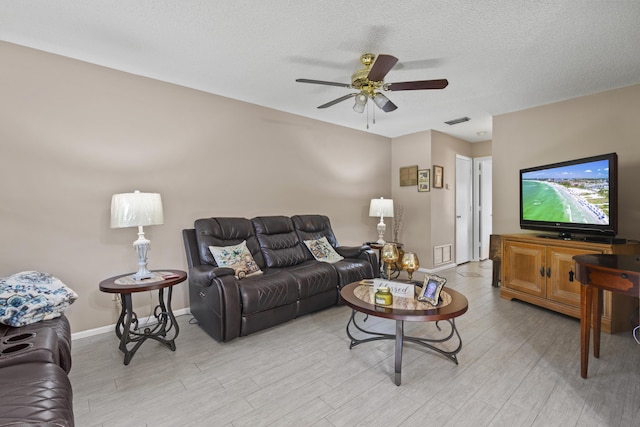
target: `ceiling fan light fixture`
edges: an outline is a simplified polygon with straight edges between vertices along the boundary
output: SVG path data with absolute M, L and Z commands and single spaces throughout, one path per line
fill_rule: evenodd
M 363 93 L 360 93 L 355 96 L 355 102 L 353 107 L 354 111 L 358 112 L 359 113 L 363 113 L 368 99 L 367 95 Z
M 392 111 L 396 109 L 397 108 L 386 96 L 381 93 L 377 93 L 373 96 L 373 100 L 376 105 L 382 110 L 386 112 Z
M 367 104 L 361 104 L 356 101 L 356 102 L 353 107 L 353 110 L 358 113 L 363 113 L 365 108 L 365 105 Z

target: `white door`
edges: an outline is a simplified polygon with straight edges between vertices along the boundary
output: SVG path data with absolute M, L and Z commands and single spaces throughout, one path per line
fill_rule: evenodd
M 456 260 L 456 264 L 462 264 L 470 261 L 472 257 L 473 241 L 473 216 L 472 205 L 473 183 L 473 170 L 472 159 L 466 156 L 456 155 Z
M 490 237 L 492 230 L 492 157 L 473 158 L 474 201 L 473 254 L 473 260 L 483 260 L 489 258 Z

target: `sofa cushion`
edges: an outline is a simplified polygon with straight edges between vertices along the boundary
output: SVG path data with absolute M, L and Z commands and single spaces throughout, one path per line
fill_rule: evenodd
M 41 321 L 53 319 L 58 317 L 79 297 L 76 293 L 57 278 L 51 274 L 33 271 L 24 271 L 5 278 L 0 278 L 0 323 L 16 327 L 22 326 Z
M 215 260 L 219 267 L 227 267 L 232 268 L 235 272 L 235 277 L 242 278 L 263 273 L 260 269 L 251 254 L 246 245 L 246 241 L 243 241 L 237 245 L 220 247 L 216 246 L 210 246 L 209 248 Z
M 295 231 L 293 224 L 290 218 L 285 216 L 271 216 L 267 217 L 257 217 L 250 220 L 253 224 L 257 239 L 260 246 L 266 267 L 271 268 L 281 268 L 297 265 L 307 260 L 306 250 Z
M 246 240 L 246 245 L 255 261 L 261 270 L 265 267 L 264 261 L 254 231 L 253 226 L 250 220 L 245 218 L 226 217 L 210 218 L 199 219 L 194 222 L 194 226 L 198 247 L 201 264 L 218 266 L 209 248 L 210 246 L 221 247 L 236 245 Z
M 26 363 L 0 368 L 0 425 L 23 426 L 29 425 L 48 426 L 74 426 L 72 387 L 66 373 L 57 365 L 50 363 Z
M 326 237 L 321 238 L 316 240 L 304 240 L 304 243 L 307 247 L 317 262 L 318 261 L 330 263 L 334 263 L 345 258 L 340 256 L 329 243 Z
M 275 270 L 266 270 L 263 275 L 255 276 L 237 282 L 240 293 L 242 308 L 242 315 L 248 315 L 286 305 L 296 303 L 298 291 L 295 278 L 286 272 Z
M 326 237 L 330 245 L 334 247 L 339 246 L 331 226 L 329 218 L 324 215 L 296 215 L 291 218 L 300 240 L 315 240 Z
M 300 300 L 328 291 L 332 290 L 337 292 L 338 282 L 338 276 L 335 269 L 333 268 L 333 264 L 323 263 L 311 260 L 286 269 L 287 273 L 295 277 L 297 288 L 297 297 Z

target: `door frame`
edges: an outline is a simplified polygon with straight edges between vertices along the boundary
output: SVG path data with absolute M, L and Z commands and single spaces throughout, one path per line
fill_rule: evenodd
M 488 258 L 490 244 L 489 240 L 492 233 L 492 156 L 473 158 L 473 184 L 474 202 L 473 200 L 474 212 L 473 251 L 473 260 L 478 261 Z
M 468 262 L 473 260 L 473 236 L 474 222 L 473 199 L 474 176 L 473 175 L 473 159 L 467 156 L 456 154 L 456 184 L 455 188 L 456 192 L 455 198 L 456 202 L 455 213 L 456 217 L 455 226 L 456 256 L 455 261 L 456 265 L 463 263 Z M 468 202 L 468 220 L 464 222 L 467 226 L 466 229 L 461 229 L 459 218 L 461 217 L 457 200 L 461 197 L 466 198 Z M 459 178 L 461 171 L 461 159 L 468 163 L 468 168 L 464 173 L 468 173 L 470 186 L 466 187 L 461 186 Z M 459 243 L 466 239 L 467 255 L 463 261 L 459 255 L 463 249 Z

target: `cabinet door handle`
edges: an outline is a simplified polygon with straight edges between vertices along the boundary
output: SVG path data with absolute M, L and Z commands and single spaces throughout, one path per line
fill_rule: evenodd
M 545 271 L 544 266 L 543 266 L 541 267 L 540 268 L 540 273 L 541 277 L 544 277 Z
M 569 271 L 569 282 L 573 282 L 574 280 L 575 273 L 573 271 Z
M 546 275 L 549 279 L 551 275 L 550 267 L 547 267 L 546 274 Z

